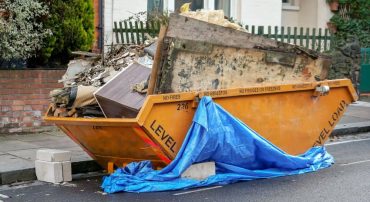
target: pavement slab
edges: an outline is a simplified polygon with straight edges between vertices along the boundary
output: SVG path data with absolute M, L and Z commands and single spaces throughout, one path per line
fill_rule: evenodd
M 16 170 L 20 170 L 32 168 L 34 167 L 34 162 L 30 160 L 26 160 L 9 154 L 2 154 L 4 155 L 0 155 L 0 173 L 12 171 Z
M 363 118 L 369 120 L 370 120 L 370 107 L 354 106 L 350 106 L 345 115 L 356 117 Z
M 63 137 L 58 137 L 60 138 L 54 137 L 48 137 L 42 140 L 38 141 L 35 141 L 31 143 L 37 145 L 40 147 L 51 148 L 56 149 L 60 149 L 64 148 L 73 147 L 77 145 L 77 144 L 72 141 L 72 140 L 65 136 Z
M 50 137 L 50 135 L 46 133 L 33 133 L 29 134 L 23 134 L 21 135 L 17 134 L 5 136 L 9 139 L 12 140 L 17 140 L 25 142 L 32 142 L 44 140 L 46 138 Z
M 346 115 L 342 117 L 339 123 L 340 124 L 350 123 L 365 122 L 370 120 L 370 119 L 363 118 L 352 116 Z
M 8 140 L 4 141 L 0 141 L 0 152 L 4 152 L 20 150 L 25 149 L 40 148 L 40 146 L 35 144 L 32 144 L 30 143 L 17 140 Z
M 26 160 L 35 161 L 36 159 L 36 154 L 37 150 L 42 149 L 46 149 L 44 148 L 39 148 L 35 149 L 28 149 L 22 150 L 10 151 L 6 153 L 9 154 Z

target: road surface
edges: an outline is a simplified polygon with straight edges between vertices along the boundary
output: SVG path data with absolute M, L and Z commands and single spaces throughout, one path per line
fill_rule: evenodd
M 99 187 L 101 183 L 101 177 L 93 177 L 86 179 L 81 179 L 62 185 L 56 185 L 39 182 L 22 183 L 14 186 L 0 186 L 0 201 L 36 201 L 40 202 L 45 201 L 150 201 L 260 201 L 354 201 L 370 201 L 370 133 L 355 136 L 351 136 L 339 139 L 327 144 L 327 149 L 335 158 L 336 163 L 331 167 L 317 172 L 299 175 L 269 179 L 241 182 L 229 185 L 177 191 L 139 194 L 133 193 L 119 193 L 110 195 L 103 193 Z

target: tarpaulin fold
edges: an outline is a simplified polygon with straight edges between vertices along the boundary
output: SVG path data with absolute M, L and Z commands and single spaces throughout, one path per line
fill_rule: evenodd
M 112 193 L 124 191 L 129 192 L 147 192 L 173 190 L 232 183 L 237 181 L 241 181 L 265 178 L 270 178 L 305 173 L 328 167 L 334 162 L 333 157 L 326 151 L 324 147 L 313 147 L 304 154 L 297 156 L 290 155 L 281 150 L 258 134 L 241 121 L 234 117 L 219 105 L 213 102 L 212 98 L 206 96 L 202 98 L 193 119 L 193 123 L 189 129 L 181 148 L 176 157 L 170 164 L 161 170 L 153 170 L 152 166 L 150 161 L 135 162 L 128 165 L 126 167 L 117 169 L 113 174 L 104 178 L 102 186 L 105 192 Z M 200 180 L 181 178 L 181 174 L 192 164 L 208 161 L 214 161 L 216 164 L 216 175 L 211 176 L 204 180 Z

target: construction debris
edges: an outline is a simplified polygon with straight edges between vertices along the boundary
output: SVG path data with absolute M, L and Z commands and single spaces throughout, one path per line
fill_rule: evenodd
M 330 59 L 320 54 L 315 51 L 307 50 L 302 47 L 297 46 L 241 31 L 228 28 L 223 25 L 224 19 L 217 15 L 218 11 L 210 12 L 204 18 L 201 12 L 190 12 L 178 15 L 172 14 L 163 40 L 161 57 L 158 66 L 153 66 L 153 70 L 157 70 L 155 81 L 156 81 L 154 94 L 189 92 L 194 91 L 215 90 L 263 85 L 284 84 L 320 81 L 326 79 L 330 61 Z M 188 17 L 188 16 L 197 16 L 197 19 Z
M 330 59 L 314 51 L 308 50 L 301 47 L 255 35 L 249 33 L 240 26 L 228 20 L 222 10 L 210 11 L 201 10 L 196 12 L 191 11 L 178 14 L 171 14 L 168 27 L 162 27 L 158 39 L 146 35 L 147 40 L 141 45 L 128 45 L 112 48 L 103 59 L 95 57 L 71 61 L 68 70 L 59 82 L 63 82 L 64 88 L 53 90 L 50 94 L 52 101 L 52 115 L 56 116 L 81 117 L 124 117 L 129 118 L 136 117 L 145 99 L 147 94 L 177 93 L 194 91 L 215 90 L 263 85 L 284 84 L 321 81 L 327 78 Z M 91 54 L 78 53 L 87 57 Z
M 231 22 L 227 19 L 225 19 L 225 15 L 223 10 L 200 10 L 196 11 L 192 11 L 181 13 L 180 15 L 203 21 L 214 24 L 219 25 L 225 27 L 232 28 L 241 31 L 248 31 L 241 26 L 235 23 Z
M 104 116 L 98 105 L 93 93 L 127 67 L 136 61 L 150 68 L 153 62 L 152 56 L 144 52 L 145 45 L 126 45 L 118 47 L 113 47 L 105 56 L 103 61 L 98 57 L 93 57 L 73 60 L 69 63 L 68 68 L 65 74 L 59 82 L 63 84 L 63 88 L 56 89 L 50 92 L 52 111 L 51 113 L 55 116 L 66 117 L 100 117 Z M 146 41 L 147 47 L 156 41 L 152 38 L 148 41 Z M 145 92 L 144 86 L 142 89 L 137 88 L 138 91 Z M 147 78 L 137 81 L 139 83 L 147 79 Z

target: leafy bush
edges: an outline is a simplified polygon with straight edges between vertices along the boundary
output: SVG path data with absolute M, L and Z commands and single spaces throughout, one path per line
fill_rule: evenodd
M 5 0 L 0 2 L 0 61 L 21 60 L 29 58 L 35 54 L 35 51 L 41 48 L 43 39 L 50 35 L 50 30 L 44 27 L 42 23 L 38 20 L 49 13 L 46 6 L 36 0 Z
M 94 38 L 94 20 L 93 5 L 91 0 L 42 0 L 49 6 L 50 12 L 49 18 L 44 19 L 45 27 L 51 30 L 53 34 L 45 39 L 45 44 L 38 55 L 37 60 L 38 63 L 42 63 L 55 62 L 64 64 L 68 62 L 71 57 L 71 51 L 80 50 L 85 51 L 89 51 L 92 46 Z
M 357 37 L 360 43 L 361 47 L 370 47 L 370 0 L 339 0 L 339 9 L 330 20 L 337 28 L 337 31 L 334 36 L 334 40 L 335 46 L 339 47 L 344 45 L 347 40 L 353 36 Z

